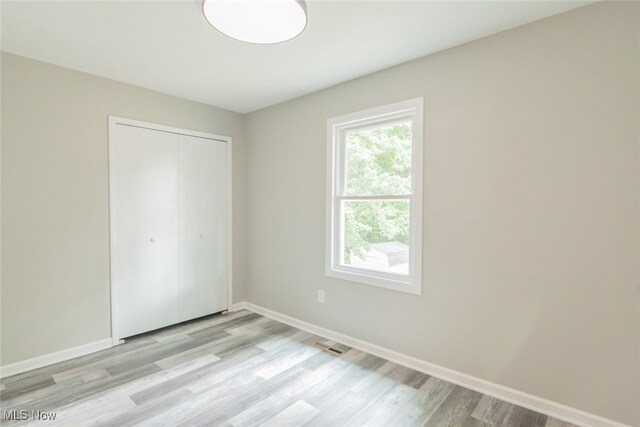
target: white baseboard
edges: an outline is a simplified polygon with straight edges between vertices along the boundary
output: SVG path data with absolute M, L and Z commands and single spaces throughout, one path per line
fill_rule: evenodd
M 18 374 L 75 358 L 112 347 L 112 338 L 107 338 L 101 340 L 85 344 L 75 347 L 44 355 L 0 367 L 0 378 L 4 378 Z
M 238 302 L 240 303 L 235 303 L 230 306 L 228 310 L 229 312 L 233 312 L 249 308 L 247 306 L 248 303 L 244 302 Z
M 499 399 L 570 423 L 586 427 L 631 427 L 624 424 L 574 408 L 472 376 L 425 361 L 328 329 L 300 320 L 248 302 L 242 302 L 231 305 L 230 311 L 236 311 L 246 309 L 300 329 L 349 346 L 429 375 Z

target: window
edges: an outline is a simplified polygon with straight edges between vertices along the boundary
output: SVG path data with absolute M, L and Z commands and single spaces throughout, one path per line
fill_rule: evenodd
M 423 98 L 411 100 L 334 118 L 328 120 L 327 246 L 326 272 L 328 276 L 415 294 L 421 294 L 422 146 Z

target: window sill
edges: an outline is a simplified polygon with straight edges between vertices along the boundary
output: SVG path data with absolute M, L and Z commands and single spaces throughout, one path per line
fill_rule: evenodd
M 364 273 L 358 273 L 350 271 L 346 271 L 337 269 L 326 269 L 326 276 L 362 284 L 384 288 L 415 295 L 422 295 L 422 290 L 421 284 L 410 280 L 406 281 L 398 280 L 371 275 Z

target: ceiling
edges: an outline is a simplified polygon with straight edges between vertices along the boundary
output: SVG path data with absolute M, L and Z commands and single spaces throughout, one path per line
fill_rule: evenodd
M 288 42 L 274 45 L 254 45 L 229 39 L 211 27 L 201 13 L 201 1 L 2 1 L 1 47 L 5 51 L 243 113 L 252 111 L 312 92 L 441 50 L 584 5 L 589 2 L 567 1 L 336 1 L 307 0 L 308 26 L 302 35 Z

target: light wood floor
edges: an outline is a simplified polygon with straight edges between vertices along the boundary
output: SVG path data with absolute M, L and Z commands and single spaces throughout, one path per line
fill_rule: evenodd
M 55 422 L 12 421 L 2 420 L 2 425 L 108 425 L 112 426 L 147 425 L 300 426 L 487 426 L 566 427 L 570 425 L 535 412 L 503 402 L 302 331 L 247 311 L 201 319 L 130 339 L 125 344 L 80 358 L 3 379 L 0 393 L 4 419 L 6 410 L 26 410 L 30 419 L 33 410 L 56 413 Z

